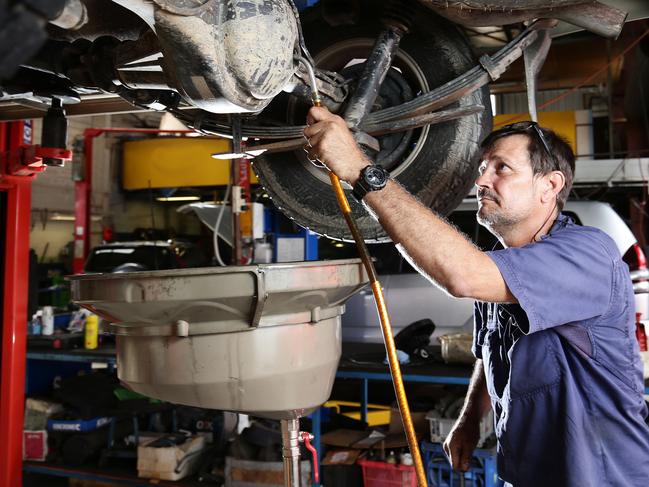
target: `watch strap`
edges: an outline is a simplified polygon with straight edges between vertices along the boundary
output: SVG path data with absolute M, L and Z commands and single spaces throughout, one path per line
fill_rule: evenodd
M 371 191 L 371 189 L 365 180 L 362 174 L 354 185 L 352 190 L 352 194 L 357 201 L 361 202 L 366 195 Z
M 365 178 L 365 173 L 368 168 L 378 168 L 386 175 L 386 181 L 390 174 L 381 166 L 369 165 L 361 170 L 360 175 L 357 181 L 354 185 L 352 190 L 352 194 L 358 202 L 362 202 L 363 199 L 369 192 L 382 189 L 384 186 L 377 188 L 373 187 Z

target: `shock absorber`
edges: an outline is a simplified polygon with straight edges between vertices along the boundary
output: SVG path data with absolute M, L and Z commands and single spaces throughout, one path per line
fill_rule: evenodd
M 369 55 L 365 62 L 365 66 L 356 86 L 356 90 L 345 108 L 343 116 L 351 128 L 358 127 L 362 121 L 370 112 L 373 104 L 379 93 L 380 87 L 386 76 L 398 51 L 399 45 L 403 36 L 409 31 L 414 17 L 414 9 L 410 2 L 405 2 L 401 0 L 389 0 L 385 5 L 382 17 L 384 28 L 379 34 Z

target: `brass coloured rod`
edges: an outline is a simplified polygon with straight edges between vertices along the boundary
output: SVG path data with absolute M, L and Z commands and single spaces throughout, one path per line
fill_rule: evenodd
M 404 386 L 388 313 L 380 282 L 367 247 L 353 217 L 350 206 L 339 179 L 334 173 L 330 171 L 329 175 L 337 201 L 354 239 L 361 259 L 368 275 L 376 303 L 381 325 L 382 333 L 388 357 L 389 366 L 400 412 L 410 451 L 412 455 L 419 487 L 427 487 L 426 476 L 412 420 Z
M 356 243 L 359 254 L 368 275 L 376 303 L 381 325 L 382 333 L 387 353 L 390 370 L 398 405 L 409 447 L 412 456 L 419 487 L 427 487 L 426 475 L 410 412 L 397 354 L 386 304 L 380 283 L 368 249 L 352 215 L 352 211 L 337 174 L 330 171 L 329 176 L 338 204 Z M 311 76 L 313 105 L 320 108 L 322 104 L 318 92 L 313 68 L 306 59 L 300 57 L 299 61 L 305 65 Z

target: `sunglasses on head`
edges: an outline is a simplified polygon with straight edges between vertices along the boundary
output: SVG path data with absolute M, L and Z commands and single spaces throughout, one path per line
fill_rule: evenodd
M 511 124 L 502 127 L 502 128 L 491 134 L 482 142 L 481 147 L 486 147 L 493 143 L 494 141 L 506 136 L 517 134 L 533 134 L 541 144 L 549 158 L 551 159 L 554 164 L 555 168 L 559 167 L 558 162 L 551 150 L 541 128 L 536 121 L 524 121 Z

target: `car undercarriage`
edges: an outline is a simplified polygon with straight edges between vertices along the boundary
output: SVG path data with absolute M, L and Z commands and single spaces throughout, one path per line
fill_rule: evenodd
M 351 238 L 341 218 L 325 172 L 311 164 L 301 149 L 305 117 L 311 97 L 308 72 L 300 58 L 314 65 L 317 85 L 325 107 L 344 116 L 366 153 L 425 204 L 445 215 L 459 203 L 475 179 L 479 143 L 492 127 L 488 84 L 499 78 L 516 59 L 524 58 L 530 117 L 536 117 L 536 78 L 550 46 L 552 30 L 560 20 L 609 38 L 617 37 L 625 21 L 626 12 L 596 1 L 570 0 L 418 0 L 294 2 L 290 0 L 22 0 L 0 7 L 0 115 L 6 103 L 37 110 L 77 110 L 94 97 L 110 94 L 140 109 L 167 111 L 196 131 L 246 141 L 246 150 L 256 156 L 252 165 L 275 205 L 301 225 L 336 239 Z M 507 43 L 496 51 L 477 55 L 462 29 L 483 26 L 507 26 Z M 388 238 L 375 220 L 354 202 L 353 212 L 366 241 L 381 241 Z M 58 146 L 67 144 L 60 135 Z

